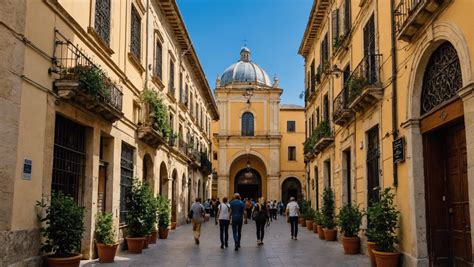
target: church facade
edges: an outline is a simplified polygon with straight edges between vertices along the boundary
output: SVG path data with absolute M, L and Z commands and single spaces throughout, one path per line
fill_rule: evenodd
M 213 164 L 214 170 L 213 179 L 214 185 L 213 196 L 221 198 L 225 196 L 230 197 L 236 192 L 240 193 L 243 198 L 251 198 L 255 199 L 263 197 L 269 200 L 282 200 L 286 201 L 291 195 L 299 199 L 305 197 L 308 186 L 305 177 L 303 152 L 304 132 L 304 108 L 296 105 L 280 105 L 280 97 L 283 91 L 279 86 L 277 77 L 271 80 L 265 71 L 251 60 L 251 54 L 249 49 L 245 47 L 241 50 L 238 62 L 228 67 L 216 82 L 215 96 L 221 119 L 213 124 Z

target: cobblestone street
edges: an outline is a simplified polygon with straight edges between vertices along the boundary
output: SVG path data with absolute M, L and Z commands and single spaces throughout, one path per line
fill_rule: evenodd
M 153 244 L 140 255 L 132 255 L 124 251 L 117 256 L 115 264 L 100 264 L 96 261 L 83 261 L 81 266 L 171 266 L 175 267 L 188 266 L 290 266 L 322 266 L 326 267 L 335 266 L 369 266 L 369 258 L 364 255 L 351 256 L 343 254 L 342 245 L 338 242 L 328 242 L 318 239 L 317 235 L 300 226 L 298 241 L 291 240 L 288 226 L 281 217 L 266 229 L 264 241 L 265 245 L 261 248 L 256 247 L 255 226 L 252 220 L 242 228 L 242 247 L 238 252 L 234 251 L 231 228 L 229 231 L 229 249 L 220 249 L 219 228 L 211 222 L 205 223 L 202 228 L 201 244 L 197 247 L 194 243 L 192 235 L 191 225 L 184 225 L 171 232 L 168 240 L 158 240 L 157 244 Z

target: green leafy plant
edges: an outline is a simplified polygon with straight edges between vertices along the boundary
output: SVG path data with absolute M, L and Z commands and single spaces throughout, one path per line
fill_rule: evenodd
M 96 218 L 95 239 L 98 244 L 99 243 L 107 245 L 112 245 L 116 244 L 114 227 L 113 226 L 113 217 L 112 213 L 104 213 L 100 212 L 96 214 Z
M 334 194 L 333 190 L 329 187 L 324 188 L 323 197 L 323 206 L 322 204 L 323 223 L 324 227 L 328 229 L 332 229 L 336 226 L 335 219 L 335 205 Z
M 340 208 L 338 216 L 337 215 L 338 221 L 338 225 L 341 231 L 345 237 L 352 237 L 357 236 L 358 232 L 359 232 L 362 219 L 363 213 L 359 208 L 359 206 L 351 203 L 346 203 Z
M 40 229 L 41 233 L 45 240 L 41 245 L 41 250 L 59 257 L 68 257 L 79 251 L 83 234 L 85 229 L 83 221 L 84 213 L 84 208 L 77 205 L 73 198 L 65 195 L 61 192 L 53 192 L 49 206 L 43 201 L 37 201 L 36 206 L 45 212 L 38 215 L 38 219 L 42 225 Z
M 369 240 L 376 243 L 376 247 L 378 251 L 387 252 L 395 252 L 396 250 L 395 245 L 399 242 L 397 233 L 399 213 L 394 204 L 394 199 L 395 195 L 390 187 L 380 191 L 378 200 L 371 203 L 367 210 L 368 227 L 366 234 Z
M 303 215 L 304 219 L 307 220 L 313 220 L 314 218 L 315 210 L 310 207 L 310 209 L 309 207 Z
M 322 215 L 321 211 L 317 210 L 314 212 L 314 216 L 313 218 L 314 222 L 318 225 L 323 225 L 324 220 L 323 213 Z
M 301 200 L 299 200 L 298 203 L 299 208 L 300 212 L 302 214 L 303 218 L 304 216 L 307 212 L 310 207 L 310 203 L 307 200 L 303 199 Z
M 126 217 L 126 219 L 128 234 L 132 237 L 142 237 L 148 234 L 150 231 L 148 223 L 148 218 L 150 210 L 148 195 L 148 186 L 144 185 L 136 179 L 133 179 L 132 183 L 132 187 L 128 197 L 127 198 L 126 203 L 128 210 Z
M 355 75 L 349 79 L 347 83 L 349 90 L 349 101 L 351 102 L 362 93 L 362 90 L 368 83 L 366 78 L 362 76 Z
M 159 131 L 166 137 L 171 135 L 171 130 L 169 121 L 169 117 L 168 110 L 162 99 L 158 95 L 156 91 L 149 89 L 145 89 L 142 93 L 142 100 L 150 105 L 153 113 L 152 115 L 154 119 L 154 127 Z
M 146 208 L 146 212 L 144 216 L 144 228 L 146 229 L 146 233 L 149 234 L 153 231 L 156 230 L 158 215 L 158 201 L 155 197 L 151 188 L 148 184 L 143 184 L 142 187 L 143 193 L 145 197 L 145 202 L 147 206 Z
M 93 65 L 88 66 L 78 66 L 74 69 L 82 86 L 91 97 L 96 98 L 100 95 L 107 95 L 107 86 L 109 85 L 110 81 L 107 80 L 101 69 Z
M 316 136 L 314 134 L 305 140 L 304 144 L 304 154 L 311 153 L 313 150 L 314 146 L 316 142 Z
M 341 47 L 343 43 L 346 38 L 346 35 L 342 35 L 338 36 L 338 37 L 334 39 L 333 46 L 334 50 L 336 51 Z
M 170 200 L 167 198 L 163 196 L 158 195 L 157 199 L 158 203 L 158 207 L 159 219 L 158 224 L 160 229 L 166 229 L 170 225 L 171 217 L 171 209 Z

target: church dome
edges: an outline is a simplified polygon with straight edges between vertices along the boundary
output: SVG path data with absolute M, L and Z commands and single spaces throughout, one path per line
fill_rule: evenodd
M 243 47 L 240 52 L 240 60 L 236 63 L 230 66 L 226 69 L 221 77 L 220 86 L 225 86 L 230 84 L 247 83 L 253 83 L 267 86 L 271 86 L 271 81 L 268 75 L 261 67 L 254 63 L 250 59 L 250 51 L 247 47 Z

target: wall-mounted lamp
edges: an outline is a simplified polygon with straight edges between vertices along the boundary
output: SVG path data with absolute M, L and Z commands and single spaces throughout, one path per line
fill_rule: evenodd
M 335 64 L 325 72 L 330 75 L 335 75 L 337 79 L 338 77 L 339 79 L 339 75 L 344 72 L 342 71 L 344 70 L 342 70 Z

